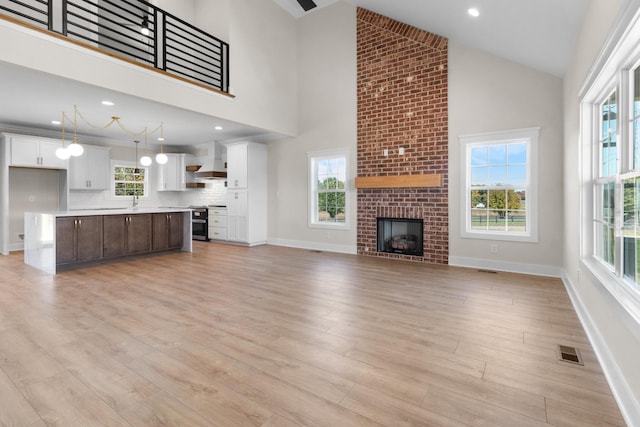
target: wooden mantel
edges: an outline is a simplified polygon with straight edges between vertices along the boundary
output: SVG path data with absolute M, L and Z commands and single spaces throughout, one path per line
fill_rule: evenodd
M 355 177 L 355 188 L 404 188 L 427 187 L 438 187 L 442 186 L 442 178 L 441 174 L 420 174 L 416 175 L 402 175 Z

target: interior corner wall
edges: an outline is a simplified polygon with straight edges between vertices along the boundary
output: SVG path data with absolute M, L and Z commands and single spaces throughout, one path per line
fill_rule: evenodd
M 562 108 L 562 80 L 552 75 L 538 71 L 451 41 L 449 47 L 449 213 L 450 264 L 555 276 L 560 276 L 563 253 L 562 248 L 563 212 L 562 162 L 563 113 Z M 459 137 L 465 135 L 510 130 L 540 126 L 538 157 L 539 170 L 538 179 L 538 195 L 539 241 L 532 243 L 465 238 L 461 237 L 461 196 L 462 189 L 461 174 L 462 170 Z M 491 253 L 491 245 L 497 245 L 498 251 L 495 255 Z
M 298 132 L 296 137 L 269 142 L 268 161 L 269 165 L 268 184 L 269 189 L 268 240 L 272 244 L 350 253 L 355 253 L 356 237 L 356 197 L 354 187 L 356 168 L 357 109 L 356 101 L 356 11 L 354 6 L 346 2 L 338 2 L 297 19 L 297 74 Z M 316 151 L 348 149 L 350 156 L 348 181 L 350 230 L 341 230 L 312 228 L 308 226 L 308 153 Z

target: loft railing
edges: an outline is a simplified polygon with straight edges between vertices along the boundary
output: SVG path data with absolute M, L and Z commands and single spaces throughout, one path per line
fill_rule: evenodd
M 132 60 L 189 80 L 209 86 L 228 93 L 229 83 L 229 45 L 217 38 L 174 16 L 142 0 L 0 0 L 0 13 L 50 31 L 53 31 L 96 48 L 124 56 Z

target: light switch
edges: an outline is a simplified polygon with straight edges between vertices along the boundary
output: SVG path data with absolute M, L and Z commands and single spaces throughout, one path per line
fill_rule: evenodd
M 384 149 L 383 151 L 383 155 L 386 156 L 388 156 L 388 149 Z
M 405 148 L 401 147 L 399 149 L 399 155 L 404 155 L 404 149 Z

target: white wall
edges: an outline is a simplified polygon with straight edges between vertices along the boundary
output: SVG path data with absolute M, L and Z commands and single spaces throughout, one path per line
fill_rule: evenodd
M 297 27 L 297 75 L 299 123 L 298 137 L 269 143 L 269 187 L 268 238 L 271 243 L 349 252 L 356 252 L 356 194 L 353 184 L 356 171 L 357 124 L 356 59 L 356 8 L 346 2 L 340 2 L 299 19 Z M 313 229 L 307 226 L 308 184 L 307 152 L 329 149 L 350 149 L 350 230 L 342 231 Z
M 229 21 L 230 9 L 229 0 L 195 0 L 195 20 L 190 22 L 194 22 L 194 25 L 222 40 L 227 42 L 230 40 L 229 27 Z
M 230 78 L 230 90 L 236 97 L 233 102 L 233 108 L 244 117 L 253 119 L 246 124 L 254 124 L 259 127 L 275 130 L 274 125 L 278 125 L 281 133 L 291 136 L 296 135 L 297 111 L 296 107 L 297 79 L 296 49 L 298 45 L 296 38 L 296 21 L 273 1 L 257 0 L 234 0 L 231 5 L 229 18 L 230 22 L 229 26 L 230 60 L 232 74 Z
M 465 265 L 559 276 L 562 263 L 562 230 L 563 208 L 562 166 L 562 79 L 450 41 L 449 46 L 449 212 L 450 264 Z M 492 240 L 461 238 L 461 173 L 459 136 L 464 135 L 507 130 L 540 126 L 539 147 L 539 158 L 540 172 L 538 181 L 539 201 L 539 241 L 535 243 L 511 242 Z M 491 254 L 490 248 L 492 244 L 497 244 L 498 254 Z
M 579 138 L 580 134 L 579 105 L 579 91 L 609 34 L 620 10 L 628 0 L 592 0 L 589 7 L 564 80 L 564 174 L 563 178 L 565 199 L 564 230 L 564 279 L 575 306 L 587 331 L 618 401 L 629 425 L 640 425 L 640 370 L 637 365 L 640 352 L 640 327 L 587 269 L 581 269 L 580 257 L 581 253 L 580 218 L 581 191 Z
M 159 8 L 187 22 L 191 23 L 195 22 L 196 17 L 195 12 L 195 8 L 196 0 L 182 0 L 178 1 L 172 0 L 152 0 L 150 3 Z

